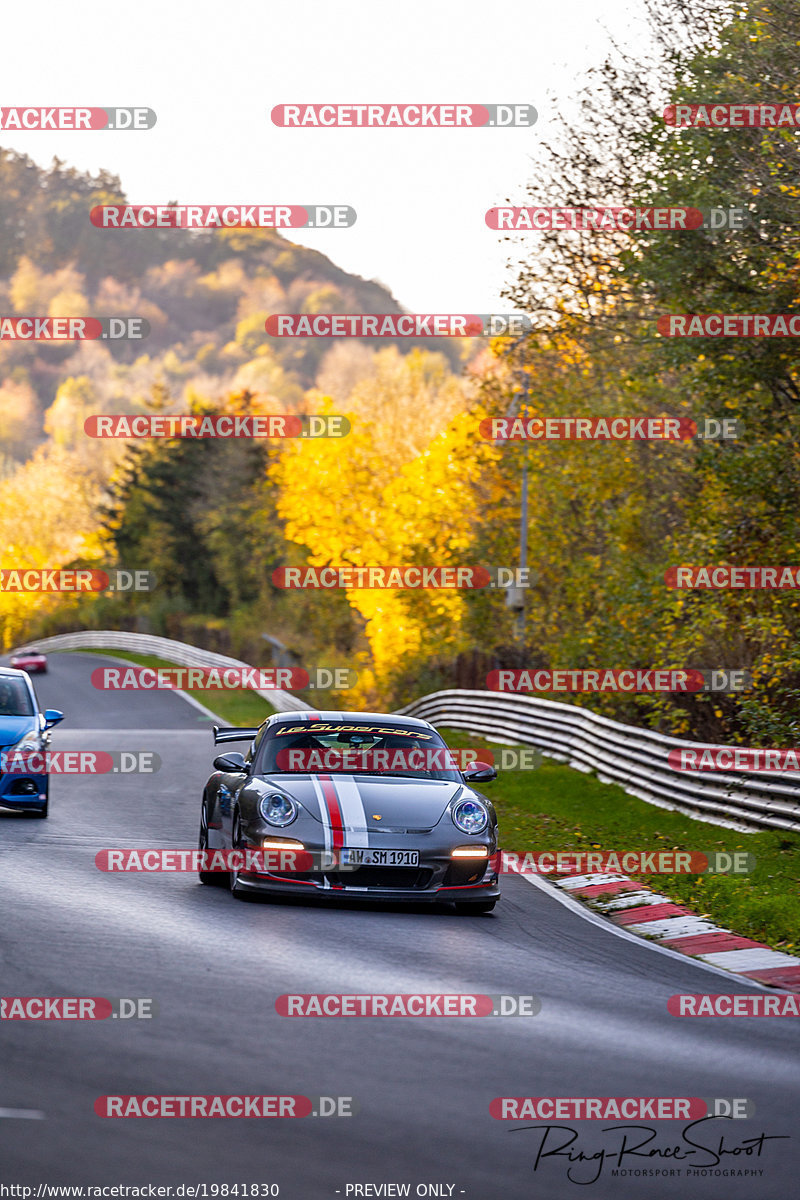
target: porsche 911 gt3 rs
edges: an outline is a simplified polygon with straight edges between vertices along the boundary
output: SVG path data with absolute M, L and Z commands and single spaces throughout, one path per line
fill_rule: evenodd
M 284 870 L 286 855 L 274 866 L 251 853 L 234 857 L 246 867 L 226 873 L 231 892 L 238 897 L 259 893 L 335 897 L 402 902 L 453 902 L 462 913 L 490 912 L 499 897 L 496 814 L 490 802 L 470 785 L 495 779 L 495 768 L 477 762 L 460 772 L 435 728 L 423 720 L 395 715 L 330 711 L 276 713 L 257 728 L 214 728 L 215 743 L 249 741 L 248 753 L 227 752 L 217 757 L 202 798 L 199 845 L 202 850 L 298 852 L 296 869 Z M 199 878 L 206 884 L 225 882 L 225 874 L 203 870 Z

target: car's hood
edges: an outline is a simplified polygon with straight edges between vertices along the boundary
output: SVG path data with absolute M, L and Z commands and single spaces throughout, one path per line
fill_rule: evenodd
M 323 776 L 272 773 L 258 778 L 263 787 L 271 784 L 295 798 L 313 818 L 322 823 L 329 823 L 332 809 L 338 808 L 343 828 L 351 830 L 369 830 L 373 832 L 407 830 L 430 830 L 437 824 L 453 799 L 465 789 L 462 783 L 364 774 L 331 774 Z
M 38 722 L 36 716 L 14 716 L 0 715 L 0 747 L 7 747 L 18 742 L 28 730 L 39 730 Z

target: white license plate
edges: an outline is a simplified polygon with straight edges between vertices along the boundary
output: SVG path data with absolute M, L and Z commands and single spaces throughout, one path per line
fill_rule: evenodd
M 414 867 L 419 865 L 419 852 L 415 850 L 383 849 L 368 848 L 342 848 L 340 852 L 340 861 L 343 866 L 402 866 Z

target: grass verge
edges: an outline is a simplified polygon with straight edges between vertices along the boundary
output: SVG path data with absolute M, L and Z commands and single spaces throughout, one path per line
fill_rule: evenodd
M 733 931 L 790 953 L 800 953 L 800 835 L 776 830 L 748 834 L 716 826 L 647 803 L 625 793 L 620 786 L 600 783 L 595 777 L 546 759 L 533 771 L 506 771 L 484 789 L 497 808 L 502 847 L 509 851 L 630 851 L 676 850 L 705 852 L 747 850 L 757 858 L 754 872 L 744 875 L 632 875 L 658 892 Z M 476 746 L 476 738 L 461 731 L 441 730 L 450 746 Z M 495 745 L 484 738 L 478 744 Z

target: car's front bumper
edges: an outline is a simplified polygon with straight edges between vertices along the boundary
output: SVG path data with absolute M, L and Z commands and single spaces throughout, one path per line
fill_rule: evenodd
M 44 808 L 48 798 L 48 776 L 44 774 L 33 774 L 1 773 L 0 778 L 0 808 L 16 810 L 37 810 Z
M 446 855 L 422 858 L 417 868 L 360 867 L 343 871 L 284 872 L 252 871 L 237 873 L 237 883 L 242 890 L 274 894 L 318 896 L 419 904 L 424 903 L 480 902 L 499 898 L 499 854 L 495 852 L 487 859 L 453 859 Z
M 460 888 L 414 889 L 346 886 L 338 884 L 325 885 L 260 876 L 240 874 L 238 878 L 239 889 L 257 893 L 277 895 L 311 896 L 332 899 L 351 899 L 364 902 L 407 903 L 411 904 L 481 902 L 485 900 L 495 900 L 501 897 L 497 881 Z

